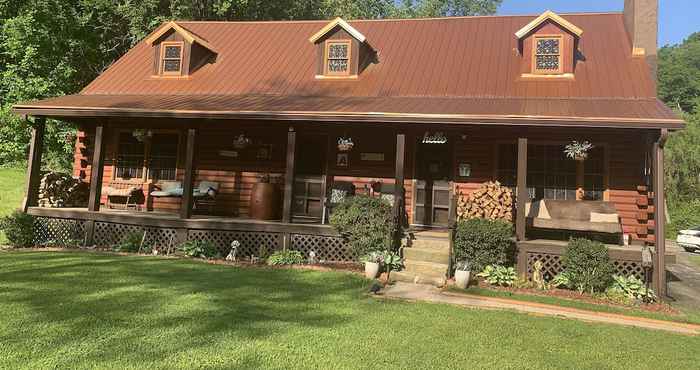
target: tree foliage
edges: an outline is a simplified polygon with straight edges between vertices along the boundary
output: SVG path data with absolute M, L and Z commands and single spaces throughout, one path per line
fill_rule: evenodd
M 26 157 L 30 130 L 28 124 L 10 112 L 10 107 L 16 103 L 78 92 L 113 62 L 164 21 L 175 19 L 200 20 L 266 20 L 329 19 L 339 15 L 347 19 L 492 14 L 502 0 L 421 0 L 396 3 L 392 0 L 286 0 L 264 1 L 230 0 L 0 0 L 0 165 L 23 161 Z M 75 128 L 68 123 L 49 120 L 45 140 L 47 166 L 53 169 L 65 169 L 70 167 L 73 144 L 69 139 Z
M 659 77 L 658 90 L 659 98 L 672 107 L 677 107 L 685 112 L 692 113 L 698 112 L 696 108 L 700 102 L 700 32 L 696 32 L 690 36 L 681 44 L 669 46 L 665 46 L 659 50 Z

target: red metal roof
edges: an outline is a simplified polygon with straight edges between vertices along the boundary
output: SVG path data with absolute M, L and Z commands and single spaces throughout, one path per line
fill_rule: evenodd
M 520 64 L 515 33 L 536 16 L 498 16 L 400 20 L 368 20 L 347 22 L 367 37 L 367 41 L 379 54 L 379 63 L 370 65 L 356 80 L 320 80 L 315 78 L 315 48 L 307 39 L 324 26 L 326 21 L 262 22 L 177 22 L 184 28 L 202 38 L 218 49 L 217 62 L 203 67 L 187 78 L 171 79 L 152 77 L 152 48 L 144 42 L 137 45 L 77 95 L 15 106 L 17 112 L 35 114 L 39 109 L 62 107 L 103 109 L 162 110 L 232 112 L 300 112 L 385 113 L 389 114 L 524 117 L 557 117 L 561 118 L 680 121 L 671 111 L 656 99 L 655 88 L 645 61 L 632 55 L 621 13 L 562 15 L 569 21 L 584 30 L 579 47 L 586 60 L 577 64 L 574 80 L 536 79 L 520 79 Z

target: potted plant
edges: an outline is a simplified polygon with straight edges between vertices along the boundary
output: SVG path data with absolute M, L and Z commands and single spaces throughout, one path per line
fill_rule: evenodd
M 380 251 L 372 251 L 362 257 L 361 260 L 365 265 L 365 276 L 370 279 L 374 279 L 378 276 L 381 266 L 384 261 L 384 253 Z
M 338 143 L 337 147 L 340 152 L 345 152 L 349 151 L 353 148 L 354 144 L 354 143 L 351 138 L 347 138 L 341 137 L 338 139 Z
M 245 134 L 241 134 L 233 140 L 233 147 L 238 150 L 240 150 L 244 149 L 250 145 L 251 143 L 251 139 L 245 136 Z
M 470 263 L 467 261 L 458 261 L 455 267 L 455 276 L 456 286 L 465 290 L 469 284 L 471 272 L 470 271 Z
M 589 150 L 591 150 L 594 146 L 588 141 L 573 141 L 566 145 L 564 151 L 567 156 L 572 159 L 580 161 L 587 159 Z
M 152 135 L 152 131 L 148 130 L 149 131 L 142 129 L 136 129 L 132 131 L 132 135 L 137 141 L 142 142 L 147 138 L 150 138 Z
M 389 274 L 393 271 L 399 271 L 403 264 L 403 262 L 400 256 L 390 251 L 387 250 L 382 253 L 384 254 L 383 259 L 383 263 L 387 273 L 387 281 L 389 278 Z

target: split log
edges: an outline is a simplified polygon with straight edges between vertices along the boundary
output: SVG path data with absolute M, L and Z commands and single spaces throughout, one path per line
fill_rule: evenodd
M 513 194 L 511 189 L 503 186 L 498 182 L 486 182 L 480 187 L 468 195 L 459 194 L 457 202 L 457 215 L 459 220 L 476 218 L 499 219 L 512 222 L 513 218 Z

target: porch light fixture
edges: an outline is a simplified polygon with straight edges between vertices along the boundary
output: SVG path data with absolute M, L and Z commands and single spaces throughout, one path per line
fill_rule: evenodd
M 430 132 L 426 131 L 423 137 L 422 142 L 424 144 L 444 144 L 448 142 L 447 136 L 442 132 L 436 132 L 432 134 Z
M 352 138 L 349 138 L 341 137 L 339 138 L 338 139 L 337 146 L 339 151 L 344 152 L 350 151 L 354 146 L 354 142 L 353 142 Z

